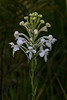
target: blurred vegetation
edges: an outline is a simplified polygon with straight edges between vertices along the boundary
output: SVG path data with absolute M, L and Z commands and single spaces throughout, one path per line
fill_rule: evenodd
M 31 88 L 29 74 L 29 64 L 27 63 L 27 59 L 25 55 L 21 50 L 17 52 L 16 53 L 14 58 L 12 55 L 12 50 L 9 45 L 8 43 L 11 41 L 14 41 L 14 36 L 13 38 L 14 31 L 18 30 L 19 32 L 23 32 L 26 34 L 27 32 L 24 27 L 19 26 L 19 22 L 24 19 L 22 18 L 27 15 L 31 12 L 37 11 L 39 13 L 43 15 L 43 19 L 47 22 L 51 23 L 52 27 L 49 30 L 47 34 L 46 32 L 45 35 L 52 34 L 56 39 L 57 37 L 57 42 L 54 44 L 53 49 L 49 55 L 48 58 L 48 62 L 44 64 L 44 60 L 38 57 L 37 60 L 36 70 L 35 74 L 35 78 L 38 89 L 36 96 L 36 100 L 67 100 L 67 37 L 66 22 L 67 22 L 66 18 L 66 14 L 67 0 L 0 0 L 0 92 L 0 100 L 31 100 Z M 43 36 L 44 34 L 44 33 L 42 34 Z

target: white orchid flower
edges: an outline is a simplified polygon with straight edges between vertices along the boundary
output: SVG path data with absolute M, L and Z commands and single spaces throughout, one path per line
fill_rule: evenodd
M 58 41 L 54 38 L 52 37 L 54 36 L 50 35 L 46 37 L 48 38 L 46 39 L 50 39 L 46 41 L 46 45 L 50 48 L 51 51 L 52 49 L 52 44 L 56 41 Z
M 34 48 L 29 46 L 28 49 L 29 50 L 25 52 L 28 53 L 29 53 L 29 59 L 31 60 L 33 56 L 32 53 L 34 53 L 35 55 L 36 51 L 37 50 L 32 49 Z
M 24 41 L 20 38 L 18 38 L 17 43 L 18 47 L 19 46 L 23 45 Z
M 14 36 L 17 40 L 21 34 L 22 35 L 24 34 L 17 32 L 19 31 L 15 31 Z
M 47 57 L 49 49 L 44 49 L 46 50 L 41 50 L 40 54 L 39 52 L 40 57 L 44 57 L 45 62 L 47 62 Z
M 12 46 L 10 47 L 13 48 L 13 55 L 14 57 L 14 53 L 18 50 L 19 50 L 19 49 L 18 45 L 14 45 L 14 43 L 12 42 L 8 43 Z

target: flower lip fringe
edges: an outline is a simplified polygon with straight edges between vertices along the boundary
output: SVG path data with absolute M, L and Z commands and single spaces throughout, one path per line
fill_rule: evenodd
M 46 36 L 39 37 L 41 38 L 37 38 L 40 33 L 41 35 L 42 31 L 46 32 L 49 30 L 47 29 L 51 27 L 51 24 L 49 23 L 45 23 L 45 22 L 42 18 L 41 20 L 42 16 L 43 15 L 36 13 L 38 12 L 33 12 L 35 13 L 30 13 L 29 16 L 24 17 L 24 18 L 26 21 L 27 22 L 21 21 L 19 24 L 19 25 L 24 26 L 26 29 L 29 35 L 29 36 L 26 35 L 22 33 L 20 33 L 17 31 L 15 31 L 14 36 L 16 40 L 16 45 L 12 42 L 8 43 L 12 46 L 10 47 L 13 48 L 13 57 L 14 55 L 14 54 L 16 51 L 21 49 L 26 55 L 29 61 L 33 58 L 35 61 L 36 59 L 36 58 L 39 54 L 40 57 L 44 57 L 45 62 L 47 62 L 47 56 L 50 50 L 51 52 L 52 48 L 52 43 L 53 45 L 55 41 L 56 41 L 58 40 L 52 37 L 54 36 L 50 35 Z M 43 24 L 45 24 L 42 28 L 41 25 Z

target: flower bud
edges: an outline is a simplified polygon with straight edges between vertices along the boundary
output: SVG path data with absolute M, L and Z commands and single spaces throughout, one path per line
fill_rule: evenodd
M 25 16 L 24 19 L 27 20 L 30 18 L 27 16 Z
M 26 26 L 30 23 L 27 22 L 26 21 L 24 25 Z
M 30 12 L 29 16 L 32 17 L 32 14 Z
M 34 31 L 35 36 L 36 35 L 38 34 L 38 30 L 36 28 Z
M 37 16 L 41 18 L 44 17 L 40 14 Z
M 35 12 L 32 14 L 37 17 L 39 15 L 37 14 L 39 13 Z
M 50 23 L 46 23 L 47 28 L 48 27 L 51 27 L 51 24 Z
M 19 32 L 17 31 L 15 31 L 14 36 L 17 40 L 19 36 Z
M 33 20 L 36 20 L 36 17 L 33 17 Z
M 44 20 L 40 20 L 40 23 L 43 24 L 46 22 Z
M 20 25 L 24 25 L 24 21 L 22 21 L 18 24 Z

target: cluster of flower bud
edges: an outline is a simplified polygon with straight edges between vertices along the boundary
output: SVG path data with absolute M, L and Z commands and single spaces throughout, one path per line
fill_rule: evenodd
M 36 13 L 38 12 L 33 12 L 35 13 L 30 13 L 29 16 L 24 17 L 24 18 L 26 21 L 27 22 L 21 21 L 19 24 L 19 25 L 24 26 L 26 28 L 29 35 L 29 36 L 22 33 L 20 33 L 17 31 L 15 31 L 14 36 L 16 40 L 16 45 L 12 42 L 9 43 L 13 49 L 13 55 L 14 57 L 14 53 L 18 50 L 21 49 L 26 55 L 29 61 L 30 60 L 33 58 L 35 61 L 36 59 L 36 58 L 39 54 L 40 57 L 44 57 L 45 63 L 47 60 L 47 56 L 50 50 L 51 52 L 52 48 L 52 44 L 57 40 L 51 35 L 46 36 L 42 36 L 38 38 L 37 39 L 38 35 L 42 33 L 42 31 L 47 32 L 49 27 L 51 27 L 51 24 L 47 22 L 46 24 L 45 21 L 42 19 L 41 20 L 42 16 L 43 15 Z M 45 24 L 42 28 L 41 25 L 41 24 Z

